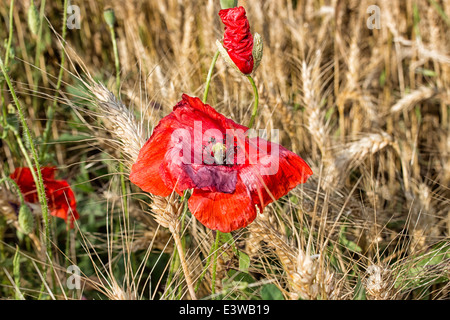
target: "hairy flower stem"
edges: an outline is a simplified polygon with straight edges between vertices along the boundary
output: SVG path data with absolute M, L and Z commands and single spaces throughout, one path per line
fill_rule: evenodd
M 13 18 L 14 0 L 11 0 L 10 6 L 9 17 L 9 36 L 7 42 L 5 56 L 5 65 L 7 68 L 9 61 L 9 57 L 13 34 Z M 0 88 L 0 104 L 2 104 L 3 114 L 3 126 L 6 127 L 7 123 L 7 105 L 4 103 L 3 92 L 2 88 Z M 0 81 L 1 86 L 2 85 L 3 81 Z
M 43 25 L 44 18 L 45 12 L 46 0 L 42 0 L 40 4 L 39 21 L 39 26 L 37 35 L 36 40 L 36 46 L 35 59 L 34 64 L 36 68 L 35 69 L 33 78 L 34 84 L 33 92 L 38 92 L 38 89 L 40 77 L 45 71 L 45 63 L 44 66 L 44 70 L 42 70 L 38 67 L 41 57 L 41 53 L 43 45 L 42 37 Z M 37 101 L 38 95 L 34 95 L 33 100 L 33 106 L 35 113 L 37 110 Z
M 109 26 L 109 27 L 111 39 L 113 46 L 114 59 L 116 75 L 116 92 L 118 98 L 120 95 L 120 70 L 120 66 L 118 50 L 115 32 L 114 26 L 113 25 Z
M 254 94 L 254 104 L 249 125 L 248 127 L 251 128 L 254 124 L 256 117 L 258 109 L 259 100 L 259 96 L 257 88 L 255 83 L 252 77 L 250 75 L 246 77 L 249 79 L 249 80 L 252 86 Z
M 62 79 L 64 72 L 64 66 L 66 57 L 65 54 L 65 43 L 67 31 L 66 23 L 63 23 L 62 34 L 61 47 L 62 45 L 61 52 L 61 63 L 56 86 L 55 91 L 55 95 L 53 104 L 48 108 L 47 113 L 47 119 L 46 126 L 45 130 L 43 134 L 43 140 L 41 152 L 40 157 L 40 161 L 42 161 L 45 154 L 47 150 L 48 142 L 50 138 L 51 127 L 53 122 L 54 114 L 57 104 L 58 99 L 59 91 L 61 87 Z M 64 5 L 63 22 L 67 21 L 67 16 L 68 0 L 64 0 Z
M 8 66 L 11 46 L 13 34 L 13 14 L 14 4 L 14 0 L 11 0 L 10 6 L 9 17 L 9 34 L 6 47 L 5 58 L 5 66 Z
M 51 245 L 49 237 L 50 235 L 49 223 L 48 206 L 45 191 L 38 154 L 33 141 L 32 136 L 27 124 L 23 110 L 16 94 L 14 88 L 1 58 L 0 59 L 0 68 L 9 88 L 18 112 L 20 120 L 31 150 L 32 157 L 34 161 L 34 166 L 36 169 L 36 173 L 33 169 L 33 164 L 25 147 L 22 142 L 19 134 L 15 131 L 19 146 L 22 151 L 33 176 L 37 189 L 38 196 L 41 207 L 45 229 L 45 244 L 50 264 L 52 267 L 52 260 Z
M 211 80 L 214 68 L 218 58 L 220 54 L 220 51 L 216 51 L 216 52 L 211 63 L 207 77 L 206 82 L 205 89 L 203 97 L 203 103 L 207 103 L 206 102 L 208 96 Z

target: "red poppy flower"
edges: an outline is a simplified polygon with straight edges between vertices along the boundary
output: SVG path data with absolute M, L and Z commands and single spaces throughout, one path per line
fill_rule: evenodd
M 79 219 L 79 215 L 76 209 L 76 202 L 74 194 L 66 180 L 55 180 L 54 177 L 56 169 L 53 167 L 42 167 L 41 172 L 45 189 L 49 209 L 51 215 L 61 218 L 67 221 L 70 219 L 70 227 L 73 228 L 73 221 Z M 31 170 L 28 168 L 19 167 L 10 176 L 18 185 L 23 195 L 26 202 L 33 203 L 39 203 L 37 189 L 32 174 Z
M 299 156 L 277 144 L 257 137 L 249 137 L 247 128 L 225 117 L 199 99 L 183 95 L 181 101 L 174 107 L 172 112 L 161 120 L 154 130 L 150 138 L 141 149 L 137 161 L 131 168 L 130 180 L 142 189 L 155 195 L 166 197 L 174 191 L 181 195 L 185 189 L 194 189 L 188 203 L 190 211 L 206 227 L 223 232 L 229 232 L 246 226 L 256 218 L 256 205 L 261 212 L 265 206 L 286 194 L 300 183 L 304 183 L 312 173 L 311 169 Z
M 253 50 L 253 38 L 251 33 L 249 24 L 244 7 L 243 6 L 226 9 L 219 10 L 219 15 L 225 26 L 223 41 L 223 45 L 227 50 L 229 56 L 238 68 L 243 74 L 248 74 L 252 73 L 254 65 Z

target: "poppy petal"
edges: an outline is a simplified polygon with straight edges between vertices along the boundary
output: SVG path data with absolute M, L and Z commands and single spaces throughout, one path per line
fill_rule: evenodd
M 41 170 L 48 206 L 51 215 L 61 218 L 67 221 L 69 213 L 72 215 L 71 224 L 71 228 L 73 228 L 73 221 L 79 219 L 79 215 L 76 209 L 76 201 L 75 196 L 67 181 L 63 180 L 54 180 L 56 168 L 54 167 L 42 167 Z M 35 203 L 39 201 L 35 184 L 30 168 L 17 168 L 10 176 L 18 185 L 24 197 L 26 202 Z
M 173 113 L 172 113 L 178 122 L 180 127 L 188 129 L 194 128 L 195 121 L 202 121 L 202 133 L 209 129 L 217 129 L 224 133 L 225 133 L 226 129 L 241 129 L 247 131 L 249 128 L 239 124 L 221 114 L 208 104 L 204 104 L 198 97 L 191 97 L 186 94 L 182 94 L 182 101 L 177 104 L 173 109 Z
M 43 179 L 44 180 L 54 180 L 56 169 L 56 167 L 43 167 L 41 168 L 41 172 Z
M 36 189 L 35 183 L 30 169 L 26 167 L 18 167 L 11 175 L 10 173 L 10 178 L 14 180 L 17 184 L 19 186 L 20 190 L 23 195 L 26 202 L 34 203 L 38 201 L 38 195 Z
M 237 229 L 245 227 L 255 219 L 256 215 L 256 207 L 252 202 L 249 194 L 244 184 L 238 179 L 235 192 L 231 194 L 217 192 L 213 192 L 197 189 L 194 190 L 188 202 L 189 209 L 196 218 L 204 225 L 208 228 L 214 230 L 218 230 L 221 232 L 227 233 Z
M 79 219 L 79 215 L 76 209 L 76 203 L 75 196 L 70 186 L 66 181 L 62 180 L 51 180 L 46 182 L 46 192 L 48 200 L 48 205 L 50 210 L 50 214 L 57 217 L 65 220 L 66 222 L 70 219 L 71 228 L 73 228 L 73 221 Z
M 303 159 L 294 153 L 277 144 L 258 138 L 252 138 L 249 143 L 250 149 L 250 153 L 258 156 L 256 163 L 250 164 L 242 167 L 239 172 L 240 177 L 252 195 L 253 203 L 258 205 L 261 211 L 267 205 L 285 195 L 299 184 L 306 182 L 308 178 L 313 172 Z M 261 142 L 267 143 L 266 151 L 260 150 Z M 256 152 L 251 148 L 257 148 Z M 249 159 L 254 162 L 256 159 Z
M 151 137 L 144 145 L 141 149 L 135 164 L 133 164 L 129 178 L 131 182 L 138 186 L 143 190 L 159 196 L 168 196 L 172 191 L 165 184 L 160 175 L 160 168 L 166 153 L 168 145 L 170 141 L 171 136 L 170 132 L 174 130 L 170 128 L 170 124 L 166 121 L 162 121 L 155 128 Z

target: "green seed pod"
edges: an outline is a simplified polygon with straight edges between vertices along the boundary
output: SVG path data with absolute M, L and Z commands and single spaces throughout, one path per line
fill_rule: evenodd
M 28 24 L 31 31 L 34 35 L 37 35 L 38 33 L 39 28 L 40 24 L 39 13 L 37 9 L 34 4 L 34 1 L 32 1 L 28 10 Z
M 113 28 L 115 24 L 116 20 L 115 14 L 113 9 L 111 8 L 107 8 L 109 9 L 104 10 L 104 18 L 107 24 L 110 28 Z
M 19 225 L 25 234 L 28 234 L 34 231 L 34 217 L 32 213 L 30 208 L 25 204 L 22 204 L 19 210 L 19 218 L 18 216 Z
M 253 43 L 254 41 L 252 56 L 253 54 L 254 62 L 253 72 L 255 72 L 255 71 L 258 67 L 259 66 L 263 56 L 263 42 L 261 36 L 257 33 L 255 33 L 254 36 Z
M 238 1 L 236 0 L 220 0 L 221 7 L 222 9 L 226 9 L 230 8 L 237 7 L 237 5 Z

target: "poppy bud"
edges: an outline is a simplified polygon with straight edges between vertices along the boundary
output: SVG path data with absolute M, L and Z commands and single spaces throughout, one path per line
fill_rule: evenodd
M 113 9 L 111 8 L 107 8 L 109 9 L 104 10 L 104 18 L 107 24 L 110 28 L 113 28 L 115 24 L 116 20 L 115 13 Z
M 24 233 L 27 234 L 33 232 L 34 228 L 34 218 L 32 213 L 28 205 L 24 204 L 20 206 L 18 219 L 19 225 Z
M 220 0 L 221 8 L 224 9 L 232 8 L 237 6 L 237 2 L 239 1 L 235 0 Z
M 31 1 L 30 8 L 29 6 L 28 13 L 28 24 L 31 31 L 34 35 L 37 35 L 39 28 L 40 24 L 39 13 L 37 9 L 34 4 L 34 1 Z
M 219 51 L 227 63 L 232 66 L 244 75 L 250 75 L 255 71 L 261 60 L 262 56 L 262 40 L 260 35 L 256 33 L 252 36 L 249 23 L 243 6 L 233 8 L 220 10 L 219 15 L 225 26 L 223 41 L 217 41 L 216 43 Z
M 255 71 L 258 67 L 259 66 L 262 59 L 263 53 L 263 44 L 262 37 L 257 33 L 255 33 L 253 39 L 253 52 L 252 52 L 254 60 L 254 64 L 253 71 L 251 72 L 255 72 Z

